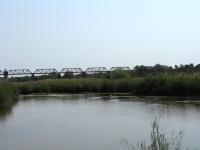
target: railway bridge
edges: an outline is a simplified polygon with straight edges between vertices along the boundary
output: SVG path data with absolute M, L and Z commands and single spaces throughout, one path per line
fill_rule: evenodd
M 127 66 L 123 67 L 111 67 L 109 70 L 104 67 L 90 67 L 85 70 L 84 70 L 80 68 L 64 68 L 60 71 L 59 71 L 54 68 L 41 69 L 37 69 L 34 71 L 29 70 L 31 69 L 14 69 L 10 70 L 4 69 L 5 70 L 0 70 L 0 76 L 4 76 L 2 77 L 7 78 L 10 76 L 20 76 L 29 75 L 33 77 L 36 75 L 48 75 L 52 74 L 59 75 L 68 73 L 71 74 L 83 74 L 87 75 L 91 74 L 102 73 L 112 72 L 118 70 L 131 71 L 131 68 Z

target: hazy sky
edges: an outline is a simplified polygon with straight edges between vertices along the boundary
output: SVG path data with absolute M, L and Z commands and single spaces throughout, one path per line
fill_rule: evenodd
M 33 69 L 40 68 L 45 68 L 54 67 L 60 69 L 63 67 L 80 67 L 84 68 L 92 66 L 103 66 L 107 67 L 116 66 L 128 66 L 133 67 L 138 64 L 151 65 L 158 63 L 170 65 L 179 64 L 184 64 L 193 62 L 195 64 L 200 63 L 200 0 L 0 0 L 0 69 L 27 68 Z

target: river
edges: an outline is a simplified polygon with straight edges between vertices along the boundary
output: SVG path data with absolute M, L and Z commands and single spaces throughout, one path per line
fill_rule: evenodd
M 107 95 L 79 94 L 69 94 L 67 95 L 55 94 L 49 95 L 37 95 L 21 96 L 18 102 L 11 107 L 4 108 L 0 108 L 0 150 L 128 150 L 128 147 L 121 142 L 122 139 L 126 139 L 131 144 L 137 143 L 139 140 L 148 142 L 150 137 L 151 125 L 155 117 L 160 117 L 160 123 L 161 129 L 169 135 L 173 132 L 177 133 L 181 130 L 183 134 L 182 144 L 183 148 L 200 148 L 200 98 L 193 99 L 185 98 L 149 97 L 143 97 Z

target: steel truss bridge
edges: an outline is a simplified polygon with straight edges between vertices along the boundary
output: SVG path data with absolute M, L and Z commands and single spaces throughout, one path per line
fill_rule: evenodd
M 85 70 L 84 70 L 80 68 L 64 68 L 60 71 L 59 71 L 54 68 L 40 69 L 36 69 L 36 70 L 32 72 L 31 70 L 27 69 L 22 69 L 4 70 L 0 70 L 0 76 L 8 77 L 9 76 L 17 76 L 32 75 L 30 76 L 39 75 L 48 75 L 55 74 L 53 75 L 64 74 L 83 74 L 87 75 L 91 74 L 104 73 L 112 72 L 117 70 L 130 71 L 131 71 L 131 68 L 127 66 L 123 67 L 111 67 L 110 70 L 109 70 L 104 67 L 90 67 Z

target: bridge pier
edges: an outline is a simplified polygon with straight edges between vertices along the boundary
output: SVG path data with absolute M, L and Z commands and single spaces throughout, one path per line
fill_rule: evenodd
M 87 76 L 86 72 L 82 72 L 81 75 L 81 77 L 85 78 Z
M 35 77 L 34 73 L 31 73 L 31 79 L 33 80 Z
M 4 79 L 7 80 L 8 78 L 8 72 L 5 68 L 3 74 L 4 75 Z
M 61 73 L 58 73 L 57 76 L 58 79 L 62 78 L 61 77 Z

